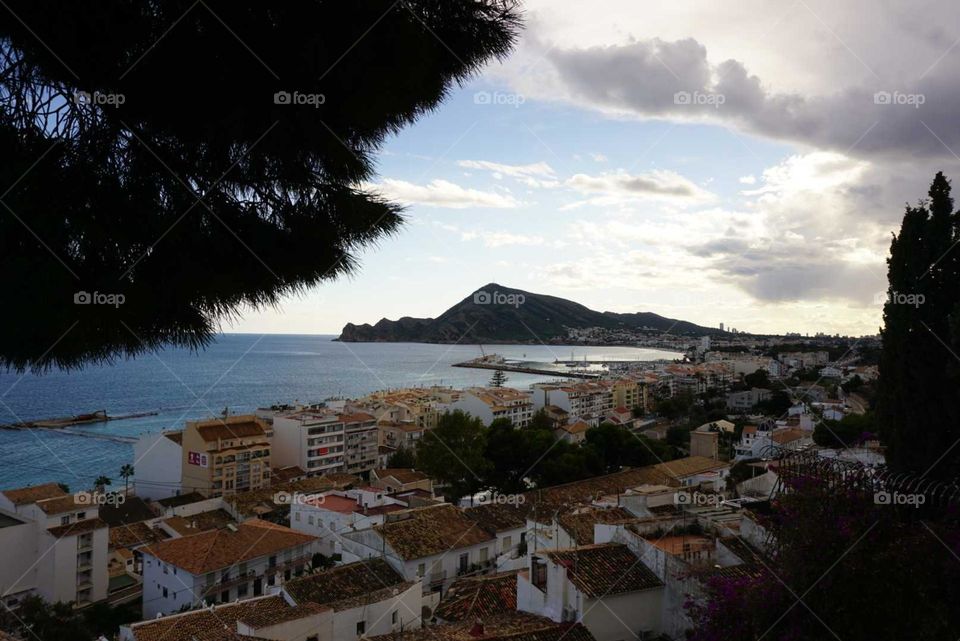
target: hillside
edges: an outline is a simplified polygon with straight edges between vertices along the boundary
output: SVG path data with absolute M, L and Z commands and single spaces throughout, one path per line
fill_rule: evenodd
M 720 330 L 664 317 L 650 312 L 626 313 L 598 312 L 566 299 L 504 287 L 495 283 L 490 283 L 471 294 L 435 319 L 405 317 L 395 320 L 382 319 L 374 325 L 347 323 L 338 340 L 350 342 L 511 343 L 529 343 L 557 341 L 567 337 L 567 328 L 650 329 L 675 334 L 719 334 Z

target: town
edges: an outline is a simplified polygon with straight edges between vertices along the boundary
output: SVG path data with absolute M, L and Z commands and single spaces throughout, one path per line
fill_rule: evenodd
M 133 641 L 253 638 L 286 641 L 349 639 L 680 639 L 694 625 L 685 602 L 696 598 L 713 577 L 753 577 L 773 546 L 765 519 L 771 502 L 785 489 L 783 469 L 793 459 L 835 461 L 874 470 L 884 463 L 884 447 L 863 427 L 869 421 L 872 384 L 878 372 L 868 349 L 793 343 L 737 345 L 741 351 L 714 351 L 704 336 L 683 362 L 624 363 L 594 380 L 556 380 L 512 389 L 504 372 L 495 370 L 489 386 L 460 389 L 438 386 L 383 390 L 358 398 L 333 398 L 310 404 L 280 404 L 247 413 L 186 422 L 184 428 L 143 435 L 134 446 L 134 460 L 122 471 L 123 489 L 107 490 L 108 478 L 90 488 L 70 488 L 54 483 L 0 490 L 0 592 L 12 614 L 35 603 L 70 603 L 76 612 L 106 607 L 117 613 L 118 629 L 102 637 Z M 508 463 L 490 451 L 495 434 L 547 434 L 546 451 L 534 451 L 536 462 L 506 478 Z M 603 449 L 604 468 L 571 466 L 552 476 L 534 470 L 558 450 L 571 457 L 611 441 L 624 455 Z M 470 469 L 461 436 L 471 429 L 489 439 L 485 454 L 498 468 L 481 478 Z

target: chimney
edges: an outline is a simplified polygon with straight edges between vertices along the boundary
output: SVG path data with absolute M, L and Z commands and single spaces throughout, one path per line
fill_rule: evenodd
M 475 623 L 471 629 L 470 628 L 469 634 L 473 637 L 479 638 L 484 636 L 485 632 L 484 627 L 482 620 L 478 617 Z

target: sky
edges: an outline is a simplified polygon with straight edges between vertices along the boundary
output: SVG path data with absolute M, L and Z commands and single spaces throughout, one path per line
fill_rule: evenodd
M 726 1 L 530 0 L 524 3 L 525 28 L 514 52 L 456 89 L 438 109 L 385 143 L 378 161 L 378 177 L 365 186 L 406 205 L 406 223 L 400 233 L 360 252 L 358 273 L 285 300 L 278 309 L 247 310 L 224 331 L 267 333 L 338 333 L 345 323 L 374 323 L 382 318 L 434 317 L 487 283 L 564 297 L 601 311 L 648 311 L 701 324 L 764 333 L 875 334 L 880 326 L 890 234 L 898 229 L 905 205 L 923 198 L 936 171 L 959 176 L 960 15 L 947 0 Z

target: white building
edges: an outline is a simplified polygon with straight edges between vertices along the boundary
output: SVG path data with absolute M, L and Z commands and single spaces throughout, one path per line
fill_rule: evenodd
M 440 595 L 456 577 L 470 573 L 477 574 L 494 569 L 497 552 L 497 540 L 494 534 L 486 531 L 465 515 L 463 510 L 448 503 L 389 513 L 383 524 L 366 530 L 345 533 L 342 542 L 345 549 L 360 558 L 384 557 L 407 580 L 423 579 L 423 592 L 436 594 L 425 605 L 434 608 Z
M 357 474 L 374 469 L 378 464 L 378 432 L 375 417 L 364 412 L 351 411 L 349 407 L 339 411 L 330 407 L 316 406 L 284 414 L 276 414 L 273 418 L 273 439 L 272 462 L 277 467 L 298 466 L 312 476 L 337 472 Z
M 134 488 L 138 496 L 144 499 L 157 500 L 181 494 L 182 464 L 183 457 L 182 444 L 182 431 L 167 431 L 169 432 L 143 434 L 134 445 Z
M 350 641 L 371 636 L 419 628 L 421 624 L 422 591 L 418 583 L 406 581 L 382 560 L 375 559 L 365 563 L 345 565 L 316 574 L 287 581 L 278 594 L 258 597 L 223 605 L 204 605 L 193 611 L 140 622 L 121 628 L 120 641 L 195 641 L 223 629 L 224 638 L 254 638 L 278 641 Z
M 751 410 L 754 406 L 760 402 L 770 400 L 772 393 L 769 389 L 761 388 L 753 388 L 749 390 L 729 393 L 726 397 L 726 405 L 729 410 L 737 412 L 746 412 Z
M 495 419 L 509 419 L 516 427 L 524 427 L 528 425 L 534 413 L 534 401 L 530 392 L 505 387 L 499 388 L 492 387 L 488 388 L 475 387 L 467 389 L 452 403 L 448 406 L 451 412 L 459 410 L 478 418 L 486 425 L 490 425 Z
M 613 384 L 609 381 L 583 381 L 560 385 L 550 384 L 537 384 L 533 386 L 535 407 L 538 410 L 548 405 L 558 407 L 568 412 L 571 417 L 578 417 L 593 426 L 598 425 L 615 407 Z
M 528 571 L 517 575 L 517 610 L 544 616 L 556 622 L 581 622 L 598 641 L 619 641 L 623 639 L 652 638 L 661 631 L 661 617 L 664 583 L 625 545 L 617 543 L 604 543 L 531 554 Z
M 318 541 L 317 551 L 327 556 L 343 555 L 341 540 L 345 532 L 367 529 L 383 523 L 387 513 L 407 508 L 407 504 L 386 495 L 383 489 L 367 487 L 342 491 L 330 491 L 300 500 L 292 501 L 290 511 L 290 524 L 293 529 L 317 537 Z
M 0 594 L 6 607 L 14 607 L 26 596 L 35 594 L 50 602 L 70 602 L 83 606 L 106 598 L 108 586 L 108 525 L 98 517 L 97 494 L 84 493 L 68 494 L 55 483 L 2 491 L 0 495 Z
M 139 549 L 143 556 L 143 617 L 148 618 L 180 611 L 185 606 L 192 606 L 203 601 L 224 603 L 264 595 L 272 586 L 276 586 L 309 568 L 315 548 L 315 537 L 258 519 L 250 519 L 237 525 L 159 542 Z

